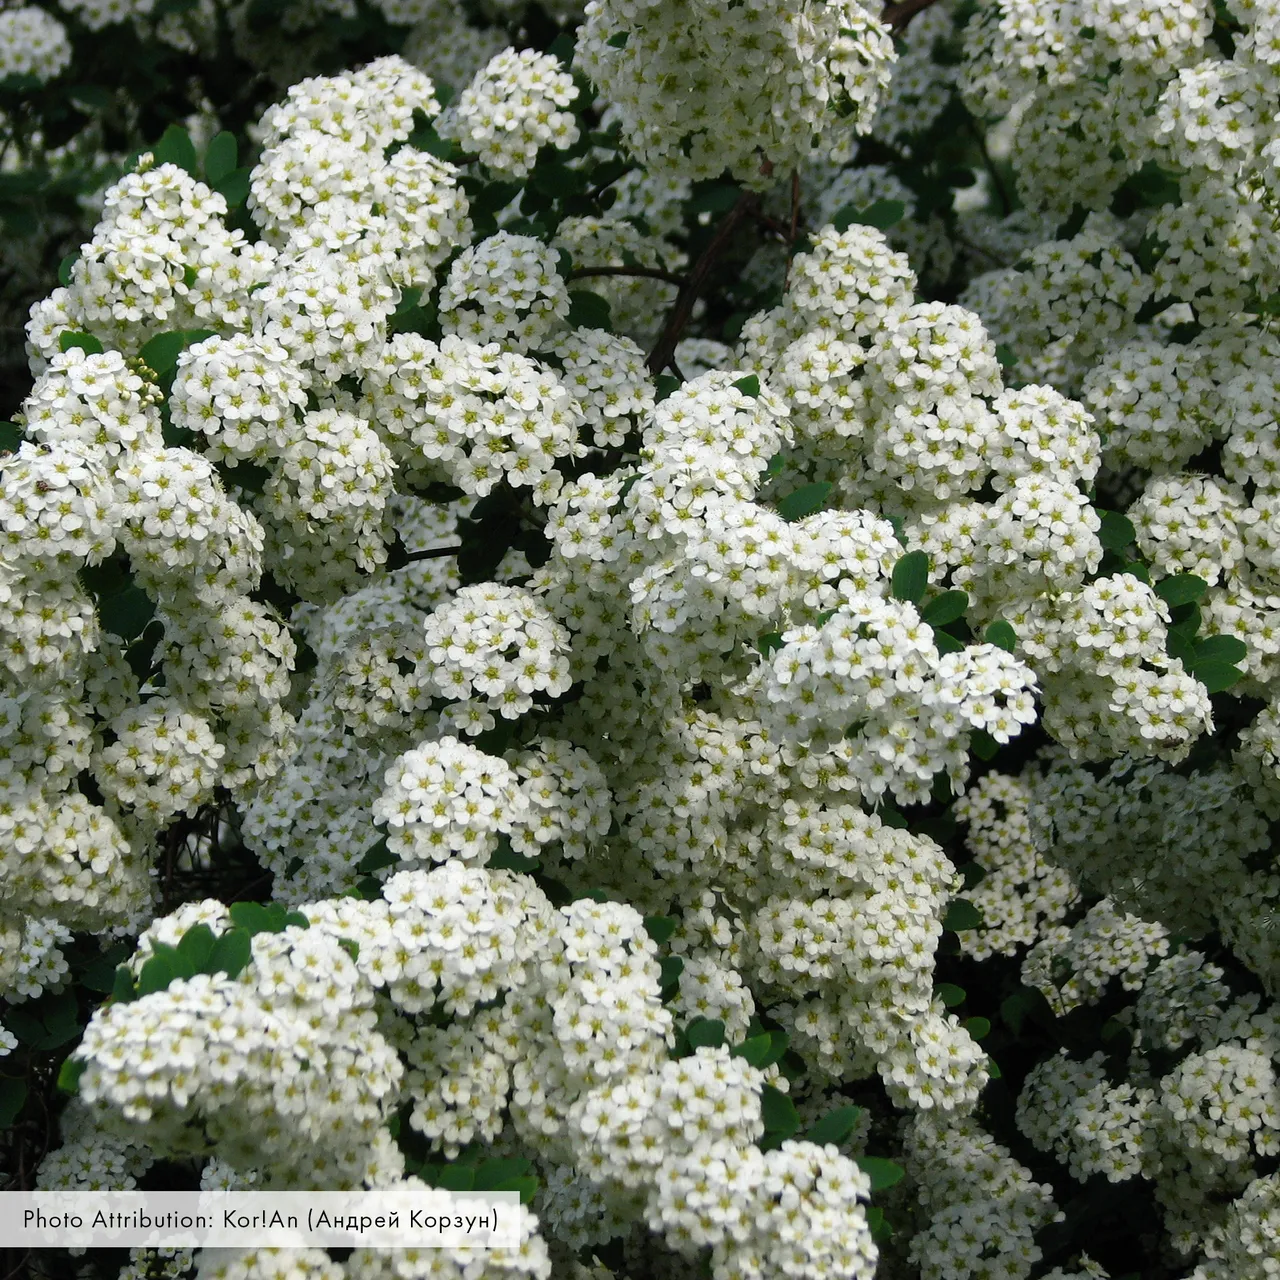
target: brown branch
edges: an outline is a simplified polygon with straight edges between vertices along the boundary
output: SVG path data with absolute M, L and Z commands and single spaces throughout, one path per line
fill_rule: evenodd
M 904 31 L 910 22 L 917 14 L 930 7 L 937 0 L 900 0 L 902 2 L 887 4 L 880 18 L 895 34 Z
M 669 313 L 661 335 L 648 358 L 647 364 L 651 374 L 658 375 L 670 365 L 682 333 L 690 318 L 701 289 L 741 222 L 746 218 L 754 216 L 759 207 L 760 199 L 756 193 L 744 192 L 718 226 L 711 239 L 691 269 Z
M 685 277 L 658 268 L 605 266 L 599 267 L 576 268 L 570 272 L 567 278 L 569 281 L 600 276 L 616 276 L 650 278 L 660 280 L 682 288 L 687 282 Z

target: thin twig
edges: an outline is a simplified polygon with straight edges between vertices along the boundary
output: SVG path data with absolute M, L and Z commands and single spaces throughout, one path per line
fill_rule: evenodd
M 798 170 L 793 170 L 791 178 L 791 214 L 789 231 L 787 239 L 788 245 L 788 256 L 784 274 L 783 289 L 785 293 L 788 286 L 792 259 L 799 225 L 801 208 L 800 199 L 801 190 L 800 185 L 800 175 Z
M 437 558 L 443 558 L 455 555 L 461 551 L 461 544 L 439 547 L 417 552 L 407 553 L 404 558 L 406 563 L 421 561 Z
M 669 313 L 661 335 L 647 359 L 648 369 L 655 375 L 662 373 L 670 364 L 684 328 L 689 320 L 701 289 L 739 225 L 744 219 L 754 215 L 759 206 L 760 196 L 751 192 L 744 192 L 718 226 L 710 241 L 694 264 Z
M 903 31 L 916 15 L 934 4 L 938 0 L 901 0 L 901 2 L 888 4 L 881 15 L 881 21 L 896 33 Z
M 568 281 L 598 276 L 616 276 L 650 278 L 660 280 L 682 288 L 687 282 L 686 278 L 671 272 L 655 268 L 620 266 L 576 268 L 569 273 Z

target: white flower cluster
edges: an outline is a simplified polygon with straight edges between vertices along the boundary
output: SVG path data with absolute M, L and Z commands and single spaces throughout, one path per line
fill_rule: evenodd
M 494 710 L 508 720 L 521 716 L 533 706 L 534 694 L 552 698 L 567 691 L 571 684 L 568 661 L 569 635 L 541 601 L 524 588 L 488 584 L 463 588 L 425 620 L 425 638 L 429 667 L 428 688 L 455 704 L 447 714 L 458 722 L 492 728 Z
M 985 774 L 954 804 L 955 817 L 969 825 L 965 845 L 985 875 L 976 885 L 966 890 L 966 897 L 982 915 L 983 927 L 958 934 L 962 950 L 979 961 L 995 954 L 1009 955 L 1036 942 L 1042 927 L 1060 922 L 1079 895 L 1068 874 L 1045 859 L 1045 851 L 1036 837 L 1031 820 L 1034 793 L 1026 781 L 995 772 Z
M 1021 971 L 1024 984 L 1039 989 L 1059 1017 L 1080 1005 L 1098 1002 L 1111 978 L 1118 976 L 1124 990 L 1136 990 L 1141 986 L 1151 958 L 1166 956 L 1169 948 L 1167 932 L 1160 924 L 1144 921 L 1133 915 L 1117 913 L 1109 899 L 1102 899 L 1075 926 L 1053 925 L 1042 930 L 1040 941 L 1028 952 Z
M 773 168 L 786 173 L 814 154 L 830 154 L 847 145 L 855 133 L 868 133 L 895 57 L 890 31 L 858 0 L 826 0 L 803 11 L 780 10 L 763 0 L 751 0 L 739 13 L 704 0 L 683 4 L 673 0 L 590 0 L 578 39 L 577 60 L 618 110 L 627 144 L 648 168 L 694 178 L 714 178 L 726 167 L 749 186 L 768 186 Z
M 358 1186 L 368 1161 L 384 1140 L 376 1137 L 397 1092 L 403 1068 L 390 1044 L 375 1029 L 372 992 L 333 935 L 292 925 L 282 933 L 257 933 L 252 940 L 251 963 L 234 979 L 217 974 L 175 979 L 166 989 L 106 1009 L 96 1016 L 75 1054 L 86 1064 L 79 1092 L 104 1123 L 113 1116 L 121 1133 L 147 1128 L 149 1145 L 175 1151 L 215 1151 L 230 1163 L 265 1169 L 267 1178 L 299 1176 L 334 1178 Z
M 63 0 L 62 7 L 72 13 L 92 31 L 99 31 L 110 25 L 149 15 L 154 7 L 156 0 Z
M 1034 842 L 1082 887 L 1108 896 L 1119 913 L 1161 923 L 1169 932 L 1195 939 L 1216 926 L 1233 936 L 1241 931 L 1257 940 L 1252 948 L 1240 937 L 1241 955 L 1269 983 L 1276 972 L 1269 957 L 1278 951 L 1263 925 L 1260 895 L 1267 882 L 1249 868 L 1254 855 L 1268 848 L 1268 821 L 1253 798 L 1248 779 L 1235 769 L 1221 766 L 1184 777 L 1155 762 L 1116 761 L 1100 779 L 1090 768 L 1050 753 L 1027 779 L 1033 796 L 1030 814 Z
M 886 825 L 851 804 L 824 807 L 788 799 L 753 838 L 760 864 L 759 907 L 747 923 L 744 965 L 789 999 L 777 1013 L 826 1074 L 836 1081 L 856 1067 L 876 1066 L 895 1102 L 925 1109 L 966 1110 L 986 1082 L 985 1056 L 958 1022 L 933 1001 L 933 968 L 945 906 L 958 881 L 941 851 L 931 842 Z
M 497 847 L 500 834 L 511 834 L 513 827 L 524 820 L 529 804 L 508 764 L 456 739 L 446 737 L 400 756 L 387 772 L 386 789 L 373 806 L 374 820 L 389 825 L 388 848 L 404 859 L 441 862 L 454 857 L 482 864 Z
M 484 325 L 485 346 L 450 333 L 439 345 L 417 335 L 399 335 L 390 341 L 370 373 L 368 402 L 371 413 L 395 437 L 393 451 L 418 475 L 433 473 L 477 496 L 485 496 L 501 481 L 528 488 L 534 500 L 544 504 L 557 492 L 561 478 L 553 469 L 557 460 L 581 454 L 578 431 L 582 418 L 576 402 L 554 372 L 516 351 L 503 350 Z
M 927 1223 L 911 1240 L 910 1258 L 924 1280 L 986 1277 L 990 1280 L 1023 1280 L 1043 1254 L 1033 1239 L 1036 1232 L 1063 1217 L 1054 1204 L 1051 1186 L 1033 1181 L 1029 1172 L 970 1118 L 957 1119 L 921 1114 L 912 1121 L 906 1133 L 906 1155 L 912 1175 L 917 1179 L 919 1202 Z
M 28 917 L 23 923 L 11 917 L 3 920 L 0 935 L 0 988 L 7 1003 L 17 1004 L 40 996 L 43 990 L 59 990 L 71 970 L 60 947 L 72 940 L 72 933 L 56 920 Z
M 1229 1003 L 1230 991 L 1218 981 L 1223 972 L 1192 951 L 1166 958 L 1150 972 L 1137 1004 L 1120 1012 L 1118 1025 L 1140 1031 L 1118 1083 L 1103 1051 L 1083 1061 L 1070 1058 L 1065 1051 L 1036 1065 L 1026 1078 L 1017 1105 L 1017 1125 L 1039 1150 L 1055 1152 L 1079 1181 L 1100 1173 L 1113 1183 L 1139 1176 L 1152 1181 L 1173 1246 L 1181 1255 L 1200 1254 L 1203 1262 L 1192 1274 L 1201 1280 L 1233 1274 L 1265 1276 L 1266 1264 L 1257 1269 L 1256 1259 L 1274 1260 L 1274 1250 L 1259 1246 L 1274 1227 L 1269 1179 L 1258 1176 L 1257 1163 L 1280 1151 L 1280 1091 L 1273 1062 L 1280 1039 L 1275 1007 L 1260 1008 L 1256 994 Z M 1165 1073 L 1152 1073 L 1149 1049 L 1184 1049 Z M 1223 1270 L 1232 1259 L 1238 1271 Z
M 550 143 L 564 151 L 578 141 L 579 129 L 574 115 L 564 109 L 578 97 L 578 89 L 554 56 L 529 49 L 505 49 L 486 64 L 440 118 L 436 128 L 441 137 L 456 139 L 465 151 L 477 154 L 483 163 L 497 174 L 521 179 L 529 173 L 540 149 Z
M 570 304 L 567 290 L 558 270 L 558 257 L 549 247 L 532 237 L 500 232 L 464 250 L 452 265 L 440 297 L 441 320 L 447 334 L 458 334 L 477 344 L 499 342 L 519 351 L 541 346 L 558 321 L 567 316 Z
M 41 83 L 57 78 L 72 61 L 73 51 L 64 26 L 55 16 L 36 6 L 21 6 L 0 11 L 0 81 L 12 77 L 31 77 Z
M 1057 1057 L 1043 1060 L 1028 1075 L 1019 1096 L 1017 1117 L 1019 1129 L 1040 1151 L 1054 1151 L 1078 1180 L 1082 1181 L 1099 1172 L 1112 1182 L 1121 1182 L 1140 1173 L 1147 1150 L 1145 1129 L 1150 1126 L 1155 1103 L 1155 1092 L 1127 1084 L 1112 1087 L 1104 1067 L 1105 1055 L 1099 1052 L 1085 1062 L 1074 1062 L 1062 1049 Z
M 557 913 L 526 878 L 468 868 L 456 859 L 431 872 L 401 872 L 374 901 L 338 899 L 308 905 L 312 925 L 255 934 L 249 963 L 236 978 L 201 975 L 100 1012 L 75 1056 L 85 1064 L 80 1093 L 94 1120 L 83 1140 L 103 1151 L 116 1133 L 145 1134 L 152 1150 L 217 1155 L 233 1181 L 242 1177 L 269 1188 L 292 1176 L 354 1186 L 362 1177 L 396 1195 L 404 1160 L 382 1135 L 363 1148 L 358 1142 L 401 1096 L 401 1062 L 373 1021 L 374 991 L 381 988 L 397 1014 L 418 1014 L 438 1002 L 453 1015 L 450 1025 L 379 1024 L 403 1044 L 413 1126 L 450 1154 L 477 1135 L 497 1136 L 507 1107 L 516 1130 L 551 1159 L 572 1160 L 599 1187 L 631 1190 L 643 1218 L 680 1251 L 712 1244 L 715 1275 L 729 1277 L 755 1256 L 811 1280 L 838 1274 L 871 1278 L 877 1253 L 865 1215 L 869 1176 L 833 1147 L 792 1140 L 764 1153 L 754 1143 L 763 1133 L 761 1088 L 769 1076 L 722 1047 L 668 1059 L 670 1016 L 658 1000 L 656 950 L 632 907 L 579 901 Z M 154 946 L 199 924 L 226 938 L 226 912 L 195 904 L 149 930 L 130 967 L 145 974 Z M 547 1277 L 546 1249 L 528 1218 L 528 1247 L 512 1257 L 518 1273 Z M 360 1254 L 358 1275 L 380 1275 L 374 1254 Z

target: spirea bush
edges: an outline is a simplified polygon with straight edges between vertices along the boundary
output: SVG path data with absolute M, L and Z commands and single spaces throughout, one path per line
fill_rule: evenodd
M 533 1280 L 1269 1280 L 1280 1275 L 1280 461 L 1280 2 L 1130 4 L 1107 0 L 814 0 L 809 5 L 431 0 L 93 3 L 0 10 L 0 207 L 21 362 L 0 453 L 0 1119 L 8 1187 L 518 1190 L 521 1246 L 498 1251 L 33 1252 L 12 1273 L 61 1280 L 352 1280 L 529 1277 Z

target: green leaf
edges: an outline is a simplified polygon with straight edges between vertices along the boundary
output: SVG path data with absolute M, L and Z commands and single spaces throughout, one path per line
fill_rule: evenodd
M 838 1145 L 847 1139 L 854 1130 L 862 1109 L 852 1105 L 847 1105 L 830 1112 L 810 1128 L 805 1136 L 807 1140 L 818 1145 L 833 1144 Z
M 281 922 L 281 929 L 290 927 L 309 928 L 311 923 L 307 916 L 301 912 L 296 910 L 290 910 L 285 913 Z
M 398 855 L 391 853 L 388 846 L 387 837 L 383 836 L 366 850 L 356 867 L 357 872 L 368 874 L 400 862 Z
M 762 1112 L 766 1131 L 779 1136 L 784 1139 L 793 1136 L 800 1128 L 800 1119 L 793 1102 L 787 1095 L 770 1085 L 764 1085 L 762 1091 Z
M 612 325 L 609 302 L 596 293 L 584 290 L 578 290 L 569 292 L 570 307 L 566 323 L 572 328 L 583 328 L 609 331 Z
M 61 1092 L 73 1095 L 78 1092 L 79 1082 L 87 1066 L 87 1061 L 69 1058 L 61 1064 L 55 1087 Z M 4 1121 L 0 1121 L 1 1129 Z
M 533 855 L 529 856 L 518 854 L 509 848 L 500 848 L 491 855 L 485 866 L 491 870 L 505 870 L 525 874 L 532 874 L 541 866 L 539 856 Z
M 337 940 L 339 946 L 348 953 L 353 961 L 358 960 L 359 954 L 359 945 L 357 941 L 347 938 L 341 938 Z
M 781 634 L 777 632 L 770 632 L 759 637 L 756 647 L 761 654 L 767 657 L 783 647 L 783 642 Z
M 1162 579 L 1154 588 L 1156 594 L 1172 607 L 1199 601 L 1208 589 L 1208 583 L 1196 575 L 1180 574 Z
M 617 49 L 625 47 L 629 38 L 629 32 L 625 31 L 613 34 L 605 43 L 610 47 Z
M 59 283 L 64 287 L 71 287 L 73 267 L 80 256 L 78 252 L 64 256 L 59 265 L 58 276 Z
M 1020 1035 L 1026 1018 L 1031 1016 L 1035 1021 L 1053 1023 L 1054 1015 L 1043 994 L 1037 989 L 1025 987 L 1008 997 L 1002 1002 L 1000 1011 L 1002 1019 L 1016 1037 Z
M 970 748 L 975 756 L 982 761 L 991 761 L 998 752 L 1000 744 L 986 731 L 982 729 L 972 729 L 970 733 Z
M 928 586 L 930 562 L 927 552 L 917 550 L 903 555 L 894 566 L 891 580 L 893 597 L 904 602 L 917 603 L 922 599 Z
M 676 930 L 677 922 L 674 918 L 658 915 L 644 916 L 643 923 L 646 931 L 655 943 L 662 944 L 668 941 Z
M 178 943 L 177 952 L 184 962 L 184 966 L 189 976 L 199 973 L 209 972 L 207 966 L 217 941 L 216 937 L 209 925 L 201 922 L 189 928 Z
M 906 204 L 901 201 L 881 199 L 874 202 L 858 214 L 857 221 L 863 225 L 882 230 L 886 230 L 902 221 L 906 212 Z
M 540 1184 L 536 1176 L 529 1175 L 510 1179 L 492 1188 L 495 1191 L 517 1191 L 520 1195 L 521 1203 L 526 1205 L 530 1203 L 536 1194 Z
M 147 593 L 140 587 L 133 585 L 99 603 L 98 614 L 103 629 L 120 636 L 127 644 L 140 637 L 155 614 L 155 604 Z
M 856 1161 L 860 1168 L 870 1176 L 872 1191 L 882 1190 L 897 1184 L 905 1175 L 905 1169 L 888 1159 L 866 1156 L 858 1156 Z
M 940 593 L 921 608 L 921 619 L 932 627 L 941 627 L 960 618 L 966 612 L 969 602 L 968 594 L 961 590 L 952 590 Z
M 233 210 L 244 204 L 249 195 L 252 170 L 247 167 L 239 167 L 225 175 L 215 183 L 209 185 L 226 200 L 229 210 Z
M 473 1190 L 476 1170 L 470 1166 L 458 1164 L 450 1164 L 441 1169 L 436 1176 L 436 1186 L 450 1191 L 464 1192 Z
M 1017 639 L 1015 630 L 1007 621 L 997 620 L 989 625 L 985 630 L 983 638 L 985 642 L 994 645 L 1011 653 L 1015 651 Z
M 171 961 L 165 955 L 155 955 L 143 964 L 137 983 L 137 991 L 139 998 L 167 989 L 177 975 Z
M 9 1128 L 17 1118 L 27 1097 L 28 1089 L 24 1080 L 15 1078 L 0 1079 L 0 1131 Z M 58 1083 L 60 1088 L 62 1084 L 62 1074 L 60 1073 Z M 64 1062 L 64 1071 L 68 1064 Z
M 936 630 L 933 637 L 935 646 L 938 650 L 940 655 L 944 655 L 948 653 L 961 651 L 966 647 L 964 642 L 944 630 Z
M 943 928 L 955 932 L 959 932 L 979 927 L 982 923 L 982 916 L 976 907 L 966 899 L 956 898 L 950 903 L 943 919 Z
M 698 1017 L 691 1021 L 686 1028 L 686 1038 L 690 1046 L 695 1049 L 702 1047 L 718 1048 L 725 1043 L 725 1029 L 723 1021 Z
M 9 1009 L 6 1015 L 6 1025 L 22 1044 L 34 1045 L 47 1033 L 40 1019 L 21 1007 Z
M 109 995 L 112 991 L 117 967 L 128 957 L 130 950 L 128 944 L 120 943 L 87 961 L 80 975 L 80 981 L 87 990 Z
M 212 330 L 167 331 L 150 339 L 139 351 L 140 358 L 156 374 L 162 376 L 175 369 L 179 357 L 186 348 L 216 335 Z
M 815 482 L 801 487 L 779 500 L 777 504 L 778 513 L 789 522 L 798 521 L 823 509 L 830 496 L 833 486 L 830 482 Z
M 1195 664 L 1220 662 L 1236 665 L 1247 657 L 1248 649 L 1244 642 L 1234 636 L 1214 635 L 1200 640 L 1194 647 Z
M 64 330 L 59 336 L 59 348 L 63 353 L 75 348 L 83 349 L 88 355 L 102 354 L 104 350 L 102 343 L 93 335 L 82 332 L 70 330 Z
M 151 150 L 157 166 L 166 163 L 172 163 L 184 169 L 194 177 L 200 178 L 195 147 L 187 131 L 178 124 L 170 124 L 158 143 Z
M 273 932 L 272 923 L 268 910 L 263 904 L 254 902 L 237 902 L 230 905 L 229 912 L 232 921 L 235 926 L 246 931 L 251 936 L 261 932 Z
M 1166 643 L 1166 651 L 1170 657 L 1180 660 L 1189 671 L 1194 666 L 1196 655 L 1196 648 L 1193 639 L 1177 628 L 1172 628 L 1167 632 Z
M 892 1229 L 885 1220 L 883 1210 L 877 1206 L 869 1206 L 866 1212 L 867 1223 L 873 1238 L 878 1244 L 883 1243 L 890 1239 L 893 1234 Z
M 1236 683 L 1245 674 L 1237 666 L 1221 662 L 1196 662 L 1190 673 L 1204 685 L 1209 693 L 1221 692 Z
M 760 385 L 758 376 L 753 374 L 736 381 L 733 385 L 746 396 L 754 398 L 760 396 Z
M 784 1031 L 775 1029 L 768 1032 L 770 1043 L 769 1053 L 763 1061 L 757 1064 L 762 1070 L 782 1061 L 789 1048 L 789 1035 Z
M 966 1020 L 961 1024 L 974 1040 L 982 1040 L 991 1031 L 991 1022 L 984 1017 L 976 1016 Z
M 137 994 L 133 975 L 126 965 L 121 965 L 116 970 L 111 992 L 111 999 L 117 1003 L 129 1003 L 137 998 Z
M 517 1158 L 496 1158 L 485 1160 L 475 1168 L 472 1189 L 476 1191 L 490 1191 L 499 1189 L 500 1184 L 528 1174 L 533 1166 L 529 1159 Z
M 684 968 L 684 958 L 680 956 L 665 956 L 660 959 L 660 988 L 665 993 L 667 989 L 677 985 Z
M 114 98 L 113 91 L 101 85 L 80 84 L 70 87 L 66 92 L 71 101 L 89 113 L 105 110 L 111 106 Z
M 882 800 L 877 811 L 883 825 L 895 829 L 905 829 L 909 826 L 906 817 L 893 804 Z
M 995 352 L 996 358 L 1002 369 L 1006 370 L 1014 368 L 1018 362 L 1017 353 L 1007 344 L 1000 343 L 996 345 Z
M 241 928 L 233 928 L 219 937 L 207 962 L 209 973 L 223 972 L 231 979 L 237 978 L 250 961 L 252 953 L 250 933 Z
M 867 226 L 884 231 L 902 221 L 906 211 L 905 202 L 890 200 L 879 200 L 864 208 L 860 209 L 852 205 L 845 206 L 838 210 L 833 219 L 833 224 L 838 232 L 843 232 L 856 225 Z
M 750 1065 L 761 1069 L 766 1064 L 772 1049 L 772 1039 L 768 1032 L 748 1039 L 732 1048 L 732 1055 L 742 1057 Z
M 234 134 L 223 130 L 212 138 L 206 151 L 205 160 L 205 176 L 210 186 L 215 188 L 217 183 L 235 170 L 238 162 L 238 146 Z
M 1117 512 L 1109 511 L 1100 511 L 1101 525 L 1099 532 L 1099 539 L 1104 549 L 1118 553 L 1134 543 L 1136 539 L 1136 533 L 1133 525 L 1127 517 Z
M 945 1007 L 952 1008 L 962 1004 L 966 998 L 966 993 L 964 989 L 954 984 L 942 983 L 935 986 L 934 991 Z

